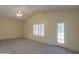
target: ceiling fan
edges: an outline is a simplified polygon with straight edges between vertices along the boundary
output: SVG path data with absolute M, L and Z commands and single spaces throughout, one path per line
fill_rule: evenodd
M 29 10 L 28 10 L 27 6 L 18 5 L 20 6 L 17 7 L 19 7 L 16 13 L 16 16 L 22 18 L 26 18 L 31 16 L 32 14 L 33 13 Z

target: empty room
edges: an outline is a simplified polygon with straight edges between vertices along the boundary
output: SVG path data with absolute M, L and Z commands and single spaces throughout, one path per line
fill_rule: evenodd
M 0 5 L 0 54 L 78 54 L 79 52 L 79 5 Z

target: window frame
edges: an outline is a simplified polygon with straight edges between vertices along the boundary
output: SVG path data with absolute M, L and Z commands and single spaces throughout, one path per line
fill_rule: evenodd
M 43 24 L 33 24 L 33 35 L 38 36 L 44 36 L 45 34 L 45 29 L 44 31 L 45 25 Z
M 64 36 L 64 22 L 58 22 L 57 27 L 57 43 L 64 44 L 65 43 L 64 40 L 65 40 Z M 63 29 L 61 29 L 62 28 L 63 26 Z M 60 28 L 59 27 L 60 25 Z

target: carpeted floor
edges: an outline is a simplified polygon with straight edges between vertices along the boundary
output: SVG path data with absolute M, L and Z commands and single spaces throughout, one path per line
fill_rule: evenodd
M 0 54 L 75 54 L 78 52 L 74 52 L 64 48 L 54 46 L 48 45 L 43 44 L 38 42 L 27 39 L 10 39 L 12 40 L 8 39 L 10 40 L 1 40 L 0 43 Z

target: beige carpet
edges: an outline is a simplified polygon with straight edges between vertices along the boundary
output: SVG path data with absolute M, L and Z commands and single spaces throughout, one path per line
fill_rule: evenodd
M 7 40 L 4 40 L 0 41 L 0 54 L 73 54 L 78 52 L 75 52 L 68 50 L 64 48 L 58 47 L 47 45 L 34 41 L 27 39 L 11 39 Z

